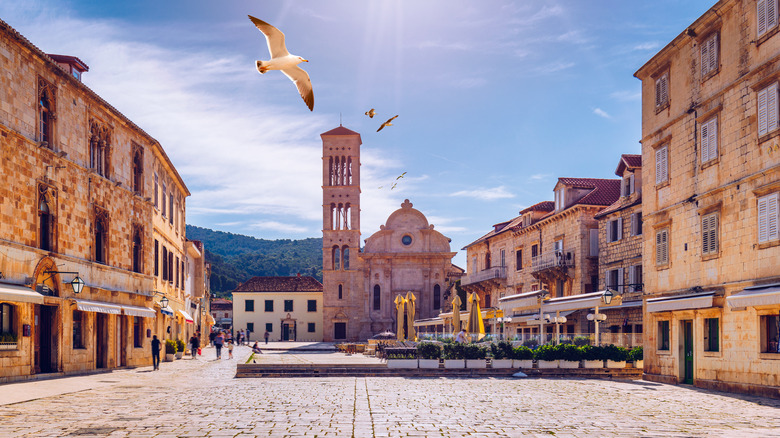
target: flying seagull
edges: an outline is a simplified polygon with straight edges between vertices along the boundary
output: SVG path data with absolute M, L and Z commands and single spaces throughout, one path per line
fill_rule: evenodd
M 290 54 L 285 45 L 285 37 L 283 33 L 273 26 L 255 17 L 249 15 L 248 17 L 265 36 L 271 57 L 270 61 L 256 61 L 257 70 L 263 75 L 269 70 L 279 70 L 294 82 L 301 96 L 308 107 L 312 112 L 314 104 L 313 89 L 309 76 L 298 64 L 309 61 L 302 57 Z
M 398 180 L 402 178 L 406 175 L 407 172 L 404 172 L 395 179 Z
M 377 132 L 381 131 L 384 127 L 389 126 L 393 126 L 391 122 L 396 118 L 399 116 L 397 115 L 395 115 L 395 116 L 389 119 L 381 125 L 377 131 Z
M 371 118 L 373 118 L 375 114 L 375 110 L 373 108 L 366 112 L 365 111 L 365 115 L 367 115 Z

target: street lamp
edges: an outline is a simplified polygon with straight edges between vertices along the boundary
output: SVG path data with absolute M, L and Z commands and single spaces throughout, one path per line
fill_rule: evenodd
M 611 289 L 607 288 L 604 293 L 602 297 L 605 304 L 608 305 L 610 304 L 614 295 L 613 291 Z
M 163 309 L 168 307 L 169 301 L 167 297 L 166 297 L 164 293 L 156 291 L 154 291 L 154 295 L 152 296 L 161 295 L 162 295 L 162 297 L 159 304 Z
M 52 274 L 48 278 L 43 281 L 44 282 L 46 281 L 56 274 L 74 274 L 75 276 L 73 280 L 69 282 L 75 294 L 80 294 L 84 287 L 85 283 L 79 276 L 79 272 L 67 271 L 52 271 L 48 270 L 43 272 L 46 274 Z

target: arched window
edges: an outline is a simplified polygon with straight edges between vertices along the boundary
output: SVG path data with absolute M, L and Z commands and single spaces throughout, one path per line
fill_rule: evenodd
M 329 229 L 334 230 L 336 229 L 337 221 L 337 214 L 336 205 L 332 203 L 330 206 L 330 220 Z
M 343 299 L 343 285 L 339 284 L 338 287 L 338 298 L 339 300 Z
M 379 285 L 375 285 L 373 289 L 373 310 L 380 310 L 381 306 L 381 289 Z
M 440 287 L 437 283 L 434 287 L 433 292 L 433 308 L 436 309 L 440 309 L 441 307 L 441 289 Z
M 349 270 L 349 247 L 347 246 L 343 246 L 342 251 L 342 265 L 344 270 Z
M 333 157 L 329 157 L 328 170 L 328 185 L 334 185 L 334 168 Z
M 344 205 L 343 216 L 343 228 L 341 229 L 347 230 L 351 229 L 351 223 L 350 213 L 351 207 L 349 203 L 348 203 Z
M 94 242 L 95 262 L 106 264 L 107 262 L 108 227 L 108 220 L 107 213 L 102 210 L 96 210 L 95 219 Z
M 340 250 L 338 246 L 334 246 L 332 250 L 332 261 L 333 259 L 332 268 L 334 270 L 340 270 Z
M 7 303 L 2 303 L 0 306 L 0 335 L 17 335 L 14 321 L 15 315 L 15 306 Z
M 46 251 L 52 251 L 52 227 L 53 221 L 49 206 L 45 196 L 41 196 L 38 213 L 39 217 L 39 248 Z
M 352 177 L 352 161 L 350 156 L 347 161 L 347 171 L 346 169 L 347 177 L 347 185 L 352 185 L 353 180 Z
M 143 251 L 141 234 L 142 236 L 142 230 L 138 228 L 134 228 L 133 238 L 132 255 L 133 265 L 132 269 L 134 272 L 141 273 L 142 271 L 142 257 Z
M 51 136 L 52 132 L 52 112 L 51 103 L 49 95 L 48 87 L 44 87 L 40 92 L 39 101 L 39 126 L 40 142 L 47 142 L 48 147 L 52 147 L 52 141 Z
M 334 164 L 334 184 L 332 185 L 340 185 L 341 175 L 341 170 L 340 157 L 335 157 Z
M 491 266 L 491 256 L 490 252 L 487 252 L 485 255 L 485 269 L 489 269 Z
M 137 148 L 134 154 L 133 161 L 133 191 L 138 194 L 143 194 L 143 154 L 141 149 Z

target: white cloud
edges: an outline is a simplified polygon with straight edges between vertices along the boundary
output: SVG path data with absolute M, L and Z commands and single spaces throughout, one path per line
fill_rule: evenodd
M 534 174 L 528 177 L 528 179 L 532 181 L 540 181 L 549 179 L 552 175 L 550 174 Z
M 535 70 L 537 73 L 546 74 L 553 73 L 561 71 L 566 70 L 576 65 L 574 64 L 576 63 L 570 62 L 557 61 L 549 64 L 537 67 Z
M 492 200 L 510 198 L 514 197 L 514 194 L 508 192 L 504 186 L 498 186 L 500 187 L 488 188 L 482 188 L 474 190 L 465 190 L 456 192 L 449 195 L 453 197 L 466 197 L 484 200 Z
M 266 230 L 279 231 L 285 233 L 294 233 L 301 234 L 305 233 L 309 231 L 306 227 L 297 226 L 289 223 L 283 223 L 275 221 L 262 221 L 250 224 L 249 227 L 258 229 L 262 230 Z
M 603 118 L 607 119 L 611 119 L 611 116 L 603 110 L 599 108 L 595 108 L 593 111 L 593 113 Z
M 637 45 L 633 47 L 633 50 L 638 51 L 644 51 L 655 50 L 659 48 L 660 48 L 661 44 L 658 42 L 645 42 L 647 43 L 642 43 Z
M 623 90 L 621 91 L 617 91 L 610 94 L 610 97 L 616 100 L 626 102 L 633 101 L 637 101 L 641 100 L 641 91 L 633 91 Z

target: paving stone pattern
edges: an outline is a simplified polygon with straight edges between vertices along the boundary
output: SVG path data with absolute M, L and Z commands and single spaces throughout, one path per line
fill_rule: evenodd
M 33 385 L 47 386 L 53 392 L 62 387 L 61 394 L 0 406 L 0 437 L 47 437 L 60 436 L 163 437 L 462 437 L 548 436 L 565 437 L 620 436 L 726 436 L 780 436 L 780 401 L 639 381 L 620 381 L 552 379 L 348 377 L 328 378 L 233 379 L 236 361 L 249 357 L 248 347 L 237 347 L 235 360 L 214 360 L 213 349 L 206 349 L 203 358 L 163 363 L 160 371 L 152 372 L 149 367 L 90 376 L 79 391 L 64 384 L 67 379 L 4 385 L 0 392 L 25 391 Z

